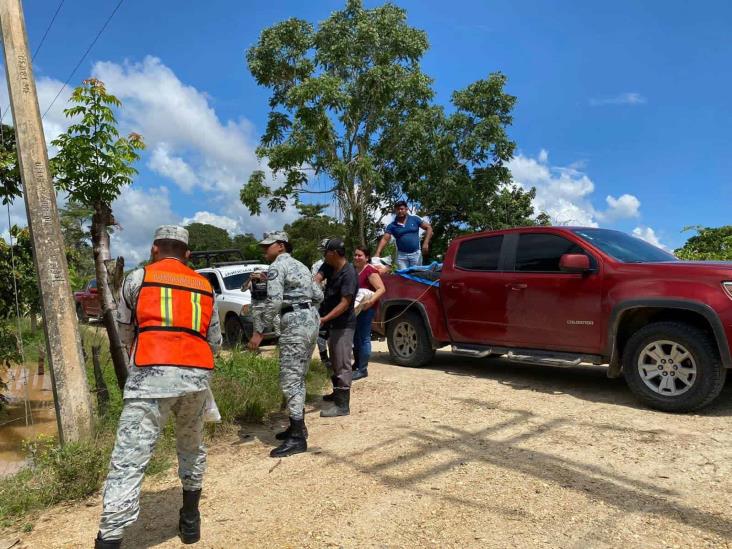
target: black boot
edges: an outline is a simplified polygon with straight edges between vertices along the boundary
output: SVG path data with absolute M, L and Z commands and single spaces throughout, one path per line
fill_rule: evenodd
M 327 395 L 323 395 L 323 400 L 329 402 L 329 401 L 333 401 L 335 396 L 335 388 L 337 384 L 337 380 L 336 376 L 331 376 L 331 379 L 333 387 L 333 392 Z
M 285 440 L 290 437 L 292 428 L 291 422 L 287 429 L 281 432 L 276 434 L 275 437 L 278 440 Z M 306 440 L 308 437 L 308 432 L 307 427 L 303 426 L 303 433 Z M 303 411 L 303 418 L 304 416 L 304 409 Z
M 279 446 L 270 452 L 270 457 L 277 458 L 286 457 L 297 453 L 301 453 L 307 451 L 307 444 L 306 440 L 304 419 L 297 420 L 290 417 L 289 437 Z
M 180 510 L 179 527 L 179 535 L 183 544 L 192 544 L 200 541 L 200 522 L 199 504 L 201 493 L 201 489 L 190 491 L 183 489 L 183 506 Z
M 350 389 L 343 389 L 337 388 L 334 390 L 335 396 L 331 405 L 321 411 L 321 417 L 331 417 L 346 416 L 350 414 Z
M 114 540 L 103 540 L 99 531 L 97 537 L 95 540 L 95 546 L 94 544 L 95 549 L 120 549 L 121 547 L 122 539 Z

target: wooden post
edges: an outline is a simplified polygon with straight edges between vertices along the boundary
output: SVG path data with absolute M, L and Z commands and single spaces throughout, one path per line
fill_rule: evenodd
M 92 436 L 92 407 L 82 355 L 80 339 L 56 203 L 56 199 L 48 164 L 48 158 L 29 52 L 22 8 L 20 0 L 0 0 L 0 16 L 6 73 L 17 141 L 18 158 L 28 220 L 33 242 L 34 258 L 41 294 L 48 360 L 50 367 L 59 433 L 61 443 L 80 440 Z

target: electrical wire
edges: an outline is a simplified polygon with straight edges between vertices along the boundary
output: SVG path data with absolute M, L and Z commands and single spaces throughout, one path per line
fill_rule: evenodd
M 120 0 L 114 9 L 104 23 L 94 39 L 83 54 L 78 62 L 67 78 L 66 80 L 50 104 L 44 112 L 41 118 L 43 120 L 55 103 L 58 98 L 71 80 L 76 72 L 84 61 L 114 16 L 121 6 L 124 0 Z
M 36 48 L 32 56 L 32 60 L 35 59 L 43 44 L 60 11 L 63 4 L 65 0 L 61 0 L 53 16 L 42 37 L 40 42 Z

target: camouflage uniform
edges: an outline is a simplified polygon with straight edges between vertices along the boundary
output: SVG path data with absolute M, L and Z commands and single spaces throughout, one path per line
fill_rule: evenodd
M 306 389 L 305 379 L 316 342 L 319 326 L 319 317 L 316 304 L 323 300 L 322 290 L 314 283 L 307 267 L 287 253 L 281 253 L 270 266 L 268 271 L 267 298 L 259 314 L 254 317 L 254 330 L 261 333 L 280 315 L 279 355 L 280 359 L 280 387 L 286 399 L 290 418 L 297 420 L 303 419 Z M 310 304 L 310 308 L 302 309 L 296 308 L 297 304 Z M 295 306 L 293 311 L 281 313 L 282 309 Z
M 203 416 L 211 370 L 165 366 L 152 366 L 141 368 L 132 363 L 124 391 L 124 406 L 119 421 L 116 440 L 103 493 L 103 508 L 99 531 L 104 540 L 114 540 L 122 538 L 124 528 L 136 520 L 139 513 L 139 496 L 144 473 L 158 438 L 171 411 L 175 414 L 178 463 L 178 471 L 184 490 L 200 490 L 206 463 L 206 452 L 203 442 Z M 121 340 L 128 348 L 133 344 L 135 335 L 134 314 L 144 275 L 144 269 L 139 269 L 126 276 L 117 312 L 117 318 Z M 217 311 L 215 307 L 207 333 L 207 341 L 215 353 L 220 348 L 222 339 Z

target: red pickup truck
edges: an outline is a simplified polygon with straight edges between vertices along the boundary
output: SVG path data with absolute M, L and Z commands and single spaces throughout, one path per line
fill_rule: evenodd
M 452 241 L 441 268 L 414 275 L 424 283 L 395 275 L 384 276 L 386 293 L 381 302 L 373 328 L 387 338 L 390 355 L 395 364 L 417 367 L 429 363 L 437 349 L 450 344 L 453 353 L 475 357 L 503 355 L 512 360 L 559 366 L 577 366 L 583 363 L 608 364 L 608 377 L 624 376 L 632 392 L 648 406 L 668 412 L 686 412 L 704 407 L 719 395 L 732 362 L 732 263 L 687 262 L 626 233 L 598 228 L 537 227 L 471 234 Z
M 74 298 L 76 302 L 76 309 L 77 317 L 80 322 L 86 322 L 91 318 L 100 318 L 101 314 L 101 308 L 100 297 L 98 291 L 96 279 L 91 279 L 82 291 L 74 292 Z

